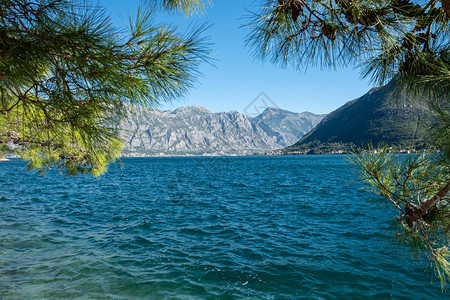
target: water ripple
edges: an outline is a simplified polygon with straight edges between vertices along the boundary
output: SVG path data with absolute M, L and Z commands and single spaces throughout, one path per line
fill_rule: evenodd
M 443 297 L 437 283 L 431 284 L 424 271 L 427 263 L 413 261 L 401 254 L 391 240 L 388 219 L 392 212 L 377 205 L 373 197 L 360 191 L 358 185 L 350 185 L 353 172 L 341 156 L 312 156 L 306 157 L 161 158 L 124 159 L 125 170 L 113 166 L 103 178 L 93 178 L 88 176 L 64 177 L 52 172 L 46 176 L 24 172 L 22 163 L 18 159 L 0 164 L 0 298 L 11 299 L 47 298 L 112 299 L 341 299 L 353 298 L 370 299 L 403 298 L 426 299 Z

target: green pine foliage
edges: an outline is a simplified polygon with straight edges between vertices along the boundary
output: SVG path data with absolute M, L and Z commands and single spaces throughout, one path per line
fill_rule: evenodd
M 433 81 L 448 81 L 449 45 L 450 28 L 448 21 L 450 10 L 435 0 L 421 2 L 408 0 L 367 0 L 363 1 L 343 0 L 261 0 L 261 10 L 252 15 L 247 26 L 251 31 L 247 41 L 256 57 L 284 66 L 293 66 L 299 68 L 315 65 L 330 67 L 359 63 L 364 76 L 370 76 L 377 83 L 386 82 L 398 74 L 428 76 L 432 75 Z M 441 0 L 442 4 L 448 0 Z
M 410 247 L 413 255 L 419 256 L 424 253 L 429 259 L 430 265 L 440 280 L 443 290 L 450 280 L 450 251 L 449 247 L 450 239 L 450 197 L 449 192 L 450 164 L 445 154 L 441 153 L 426 153 L 403 155 L 391 153 L 386 147 L 377 153 L 373 148 L 368 151 L 362 151 L 348 158 L 361 170 L 361 180 L 365 182 L 370 186 L 368 190 L 377 194 L 388 201 L 394 209 L 395 219 L 395 239 L 402 245 L 406 245 Z M 434 204 L 427 208 L 414 219 L 413 215 L 425 207 L 427 202 L 437 195 L 440 197 Z
M 105 172 L 108 163 L 117 159 L 123 146 L 115 126 L 125 112 L 124 103 L 149 106 L 183 95 L 195 81 L 199 64 L 208 57 L 208 45 L 202 35 L 205 26 L 194 28 L 186 34 L 180 34 L 172 27 L 152 24 L 154 9 L 140 9 L 135 19 L 127 30 L 113 27 L 104 9 L 86 1 L 49 0 L 33 1 L 19 0 L 1 0 L 0 12 L 0 152 L 12 152 L 29 161 L 28 168 L 43 171 L 54 166 L 68 174 L 88 173 L 99 175 Z
M 337 66 L 358 64 L 363 76 L 371 78 L 377 85 L 391 82 L 397 96 L 406 95 L 432 111 L 437 118 L 430 133 L 429 148 L 423 153 L 432 153 L 432 149 L 440 149 L 440 155 L 424 155 L 411 156 L 405 160 L 403 156 L 392 155 L 386 151 L 379 153 L 364 152 L 352 160 L 361 171 L 363 181 L 369 184 L 376 193 L 393 206 L 398 226 L 396 236 L 400 242 L 413 245 L 415 249 L 425 251 L 444 289 L 449 279 L 450 269 L 449 217 L 450 156 L 450 0 L 362 0 L 261 0 L 261 9 L 252 15 L 247 27 L 251 30 L 247 42 L 256 57 L 285 67 L 292 66 L 299 69 L 312 65 L 333 68 Z M 319 125 L 317 130 L 302 140 L 307 148 L 318 141 L 306 139 L 320 135 Z M 340 143 L 350 144 L 351 140 L 332 140 L 335 136 L 328 136 L 329 142 L 336 146 Z M 406 132 L 410 126 L 403 126 L 398 132 Z M 346 136 L 349 132 L 340 132 L 340 136 Z M 355 115 L 351 121 L 359 121 Z M 328 149 L 315 147 L 320 151 Z M 385 124 L 388 130 L 392 125 Z M 377 138 L 376 143 L 384 141 Z M 346 109 L 351 109 L 351 102 Z
M 186 15 L 195 14 L 193 13 L 203 12 L 207 5 L 211 3 L 209 0 L 201 1 L 203 0 L 151 0 L 147 0 L 148 3 L 153 4 L 160 2 L 165 9 L 171 11 L 180 11 L 184 13 Z

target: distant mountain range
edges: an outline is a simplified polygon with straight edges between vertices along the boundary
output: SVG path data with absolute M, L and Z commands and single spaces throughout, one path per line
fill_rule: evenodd
M 282 150 L 282 154 L 312 154 L 349 152 L 354 147 L 365 147 L 369 144 L 375 146 L 382 144 L 398 148 L 419 149 L 425 146 L 435 116 L 428 107 L 415 99 L 400 93 L 394 93 L 394 87 L 391 83 L 383 87 L 373 89 L 363 96 L 346 104 L 328 115 L 310 132 L 295 144 Z
M 268 108 L 258 116 L 253 118 L 236 111 L 216 113 L 211 112 L 202 106 L 190 106 L 188 107 L 181 107 L 173 111 L 162 111 L 146 108 L 129 107 L 129 117 L 122 120 L 120 126 L 121 136 L 125 142 L 124 155 L 136 156 L 141 155 L 242 155 L 262 152 L 285 148 L 295 143 L 321 121 L 325 115 L 317 115 L 309 112 L 295 113 L 276 108 Z
M 120 123 L 121 135 L 126 144 L 123 154 L 132 156 L 145 155 L 242 155 L 258 153 L 279 154 L 313 154 L 350 152 L 352 148 L 365 147 L 369 144 L 376 146 L 382 144 L 397 148 L 420 149 L 426 145 L 430 130 L 436 117 L 430 109 L 418 99 L 414 99 L 401 93 L 394 93 L 394 86 L 390 84 L 383 87 L 373 89 L 363 96 L 348 103 L 327 115 L 317 115 L 309 112 L 295 113 L 276 108 L 268 108 L 256 117 L 250 117 L 236 111 L 214 113 L 201 106 L 181 107 L 173 111 L 162 111 L 145 108 L 130 108 L 130 115 Z

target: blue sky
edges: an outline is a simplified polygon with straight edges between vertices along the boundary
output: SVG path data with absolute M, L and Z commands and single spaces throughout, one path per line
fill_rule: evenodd
M 365 94 L 373 85 L 367 80 L 362 80 L 357 69 L 349 68 L 334 70 L 322 70 L 318 67 L 310 67 L 304 70 L 284 69 L 269 62 L 262 63 L 251 56 L 251 49 L 245 46 L 245 39 L 249 31 L 241 26 L 246 23 L 245 17 L 249 14 L 248 9 L 252 10 L 255 6 L 255 0 L 236 0 L 220 1 L 216 0 L 206 11 L 203 15 L 188 18 L 175 14 L 157 14 L 158 22 L 164 22 L 173 23 L 181 29 L 187 27 L 191 23 L 207 21 L 212 25 L 206 32 L 212 42 L 214 66 L 203 64 L 200 69 L 202 76 L 197 84 L 186 97 L 162 105 L 161 109 L 173 109 L 180 106 L 195 105 L 201 105 L 214 112 L 235 110 L 245 112 L 261 110 L 265 103 L 271 103 L 280 108 L 296 112 L 309 111 L 315 113 L 329 113 L 347 102 Z M 111 15 L 113 22 L 119 25 L 126 25 L 129 14 L 135 12 L 140 0 L 100 0 L 101 4 L 105 5 Z M 263 92 L 271 100 L 256 98 Z

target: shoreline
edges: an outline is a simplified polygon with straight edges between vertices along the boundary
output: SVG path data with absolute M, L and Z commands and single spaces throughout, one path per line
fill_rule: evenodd
M 337 151 L 325 152 L 320 152 L 298 151 L 286 152 L 276 151 L 272 152 L 252 153 L 228 154 L 213 153 L 203 154 L 167 154 L 163 153 L 153 154 L 145 154 L 137 153 L 121 154 L 119 158 L 135 158 L 158 157 L 240 157 L 263 156 L 302 156 L 325 155 L 347 155 L 356 154 L 349 151 L 341 150 L 335 150 Z M 420 153 L 420 151 L 415 149 L 410 150 L 406 149 L 398 149 L 400 150 L 389 151 L 390 153 L 397 154 L 407 154 Z M 380 150 L 369 151 L 376 154 Z M 438 153 L 441 151 L 437 151 Z
M 121 155 L 120 158 L 172 158 L 170 157 L 184 158 L 215 157 L 242 157 L 271 156 L 302 156 L 337 155 L 344 155 L 349 153 L 324 153 L 306 154 L 302 153 L 288 154 L 279 154 L 259 153 L 257 154 L 237 154 L 225 155 L 221 154 L 201 155 L 203 154 L 195 155 L 173 154 L 174 155 L 169 154 L 161 155 L 151 155 L 147 154 L 139 155 Z

